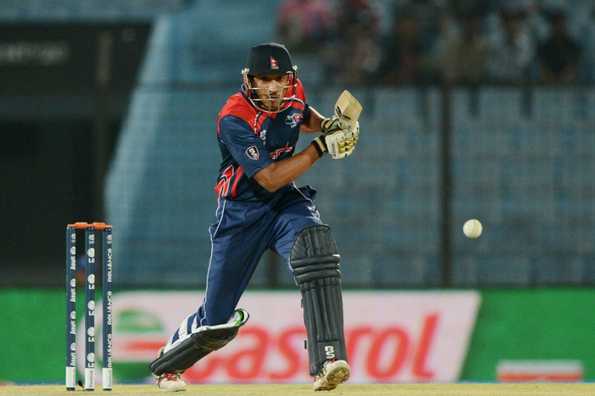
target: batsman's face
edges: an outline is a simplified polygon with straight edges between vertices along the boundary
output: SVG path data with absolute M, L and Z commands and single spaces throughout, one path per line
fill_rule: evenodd
M 286 74 L 281 76 L 275 75 L 254 77 L 254 87 L 257 96 L 264 108 L 273 111 L 277 111 L 281 108 L 286 92 L 289 87 L 289 82 L 290 76 Z

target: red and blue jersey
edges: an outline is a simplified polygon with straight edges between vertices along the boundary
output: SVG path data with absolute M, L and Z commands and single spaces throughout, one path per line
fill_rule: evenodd
M 273 193 L 269 192 L 258 184 L 253 178 L 256 173 L 272 163 L 292 156 L 299 137 L 300 125 L 309 118 L 310 114 L 302 84 L 298 79 L 295 98 L 291 100 L 289 107 L 278 113 L 270 113 L 262 111 L 255 107 L 241 91 L 229 97 L 219 113 L 217 119 L 217 137 L 222 157 L 221 164 L 215 190 L 219 197 L 230 200 L 243 201 L 269 201 L 274 197 L 283 193 L 287 186 Z

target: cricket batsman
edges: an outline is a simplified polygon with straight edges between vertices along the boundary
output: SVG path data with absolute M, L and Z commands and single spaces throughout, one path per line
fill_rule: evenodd
M 233 340 L 239 329 L 248 319 L 248 313 L 236 306 L 264 252 L 269 248 L 284 258 L 300 290 L 306 331 L 310 373 L 314 378 L 313 390 L 333 390 L 350 377 L 344 340 L 340 258 L 330 227 L 323 223 L 314 202 L 316 192 L 308 186 L 297 187 L 294 181 L 310 169 L 325 154 L 334 159 L 343 159 L 352 153 L 358 141 L 361 106 L 346 90 L 340 97 L 331 117 L 326 118 L 307 103 L 305 92 L 286 46 L 275 43 L 264 43 L 251 48 L 246 66 L 242 71 L 242 89 L 228 98 L 217 117 L 216 136 L 222 159 L 215 189 L 217 197 L 216 219 L 209 229 L 212 244 L 204 299 L 198 309 L 187 316 L 150 366 L 160 389 L 173 391 L 184 390 L 186 384 L 181 378 L 182 373 L 202 358 Z M 299 133 L 321 132 L 303 151 L 295 153 Z

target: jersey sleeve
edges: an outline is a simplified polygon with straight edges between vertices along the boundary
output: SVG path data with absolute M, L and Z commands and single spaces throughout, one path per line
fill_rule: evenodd
M 310 107 L 307 103 L 304 108 L 303 115 L 302 124 L 309 124 L 311 115 L 312 114 L 311 112 Z
M 296 96 L 305 103 L 307 102 L 305 90 L 303 84 L 300 79 L 297 80 L 296 89 Z
M 243 168 L 246 175 L 250 177 L 273 162 L 259 137 L 255 135 L 249 126 L 240 118 L 233 116 L 225 116 L 220 121 L 220 132 L 219 137 L 225 145 L 233 157 Z
M 308 124 L 310 120 L 311 112 L 310 107 L 307 102 L 305 91 L 305 89 L 302 82 L 298 78 L 296 88 L 296 97 L 302 101 L 304 103 L 303 118 L 301 123 L 304 124 Z

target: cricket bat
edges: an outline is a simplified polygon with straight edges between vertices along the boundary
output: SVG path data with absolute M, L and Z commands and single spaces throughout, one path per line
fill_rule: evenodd
M 337 100 L 335 106 L 335 115 L 345 122 L 353 124 L 358 120 L 363 109 L 361 104 L 348 90 L 344 90 L 340 95 Z

